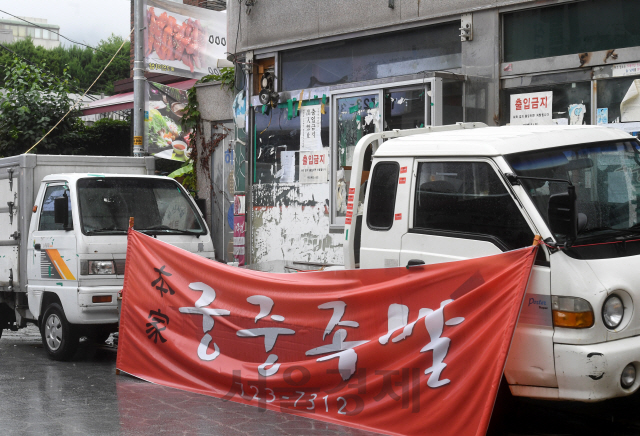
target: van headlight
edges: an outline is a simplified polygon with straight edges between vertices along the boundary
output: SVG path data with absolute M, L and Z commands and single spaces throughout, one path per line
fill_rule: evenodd
M 85 260 L 81 262 L 81 275 L 114 275 L 116 274 L 113 260 Z
M 621 298 L 614 294 L 608 297 L 605 301 L 602 308 L 602 318 L 604 323 L 606 327 L 613 330 L 617 328 L 621 323 L 623 319 L 624 315 L 624 306 Z

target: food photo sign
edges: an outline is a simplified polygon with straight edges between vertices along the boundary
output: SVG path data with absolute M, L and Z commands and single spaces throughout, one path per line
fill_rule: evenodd
M 145 0 L 145 70 L 148 71 L 198 79 L 206 75 L 217 73 L 217 59 L 226 59 L 227 44 L 226 37 L 226 13 L 160 0 Z
M 153 82 L 147 82 L 147 93 L 146 110 L 148 114 L 145 118 L 146 133 L 145 138 L 145 148 L 150 154 L 160 158 L 186 162 L 190 151 L 188 147 L 191 131 L 184 131 L 181 126 L 181 121 L 187 101 L 186 91 Z

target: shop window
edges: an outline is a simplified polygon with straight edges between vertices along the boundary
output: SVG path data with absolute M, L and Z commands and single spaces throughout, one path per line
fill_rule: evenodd
M 504 250 L 514 249 L 531 245 L 533 234 L 513 199 L 491 166 L 484 162 L 424 162 L 419 164 L 416 187 L 413 228 L 418 231 L 443 232 L 453 237 L 466 237 L 490 240 Z
M 637 18 L 640 14 L 640 2 L 625 0 L 593 0 L 574 2 L 560 5 L 514 12 L 503 15 L 504 53 L 504 62 L 508 62 L 572 54 L 617 48 L 640 46 L 640 27 L 637 23 Z
M 387 230 L 392 227 L 394 219 L 395 204 L 399 172 L 399 164 L 396 162 L 380 162 L 375 167 L 372 175 L 368 207 L 367 210 L 367 223 L 369 227 L 374 230 Z
M 443 125 L 452 124 L 464 121 L 462 100 L 463 96 L 463 82 L 457 81 L 451 81 L 447 82 L 445 81 L 442 85 L 443 99 L 442 103 L 443 107 Z
M 18 26 L 18 36 L 21 37 L 26 37 L 27 33 L 27 27 L 23 26 Z
M 253 180 L 254 184 L 275 183 L 289 183 L 300 182 L 300 164 L 306 155 L 301 153 L 312 149 L 301 150 L 301 117 L 299 112 L 289 120 L 289 109 L 285 103 L 275 108 L 270 108 L 263 113 L 261 105 L 255 109 L 255 118 L 254 169 Z M 320 141 L 316 150 L 325 155 L 327 168 L 330 168 L 328 148 L 329 144 L 329 104 L 325 104 L 325 114 L 320 114 L 321 120 Z
M 451 23 L 383 34 L 373 36 L 316 45 L 282 52 L 281 57 L 282 64 L 281 68 L 282 90 L 295 90 L 403 75 L 426 71 L 444 70 L 461 67 L 461 43 L 459 33 L 460 21 Z
M 347 195 L 350 185 L 353 154 L 357 142 L 366 134 L 380 132 L 380 114 L 379 93 L 340 97 L 336 98 L 337 163 L 335 195 L 334 199 L 336 222 L 343 225 L 347 210 Z M 371 156 L 372 150 L 369 149 L 365 157 L 361 183 L 367 180 L 371 164 Z M 353 214 L 358 214 L 356 209 Z M 358 204 L 362 201 L 360 197 Z
M 592 123 L 591 116 L 591 82 L 579 82 L 556 84 L 536 87 L 518 88 L 513 88 L 502 90 L 500 99 L 502 119 L 502 124 L 506 124 L 510 122 L 510 105 L 511 95 L 526 94 L 540 92 L 552 91 L 552 116 L 554 124 L 572 124 L 579 125 Z M 575 109 L 572 112 L 573 116 L 570 114 L 571 108 Z M 580 107 L 578 112 L 575 107 Z
M 384 90 L 384 130 L 403 129 L 410 129 L 424 127 L 426 114 L 425 110 L 426 92 L 424 87 L 410 90 Z
M 35 28 L 35 38 L 40 39 L 42 39 L 42 29 L 38 28 Z
M 601 80 L 597 80 L 597 123 L 602 124 L 626 122 L 634 121 L 639 122 L 640 118 L 631 114 L 629 110 L 624 110 L 621 107 L 629 105 L 630 101 L 624 99 L 631 87 L 635 91 L 636 85 L 633 80 L 639 77 L 622 77 L 624 78 Z M 624 116 L 621 115 L 624 111 Z

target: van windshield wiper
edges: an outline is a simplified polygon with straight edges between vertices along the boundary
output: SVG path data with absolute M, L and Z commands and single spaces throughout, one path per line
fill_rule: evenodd
M 95 229 L 86 231 L 87 235 L 100 234 L 119 234 L 126 233 L 127 229 L 111 228 L 103 228 L 99 229 Z
M 172 228 L 168 226 L 164 225 L 155 225 L 149 227 L 145 229 L 134 229 L 140 232 L 147 234 L 160 234 L 173 233 L 185 235 L 190 235 L 198 237 L 202 234 L 200 233 L 196 233 L 193 231 L 188 231 L 188 230 Z

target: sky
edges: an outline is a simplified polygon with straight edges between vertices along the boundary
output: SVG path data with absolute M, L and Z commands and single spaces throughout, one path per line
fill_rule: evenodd
M 68 38 L 94 47 L 99 44 L 101 40 L 107 39 L 112 33 L 119 36 L 126 37 L 130 31 L 130 0 L 0 0 L 0 10 L 17 16 L 41 18 L 47 19 L 47 24 L 55 24 L 60 26 L 60 33 Z M 61 37 L 60 40 L 61 44 L 67 46 L 73 44 Z M 14 18 L 0 11 L 0 18 L 13 19 Z

